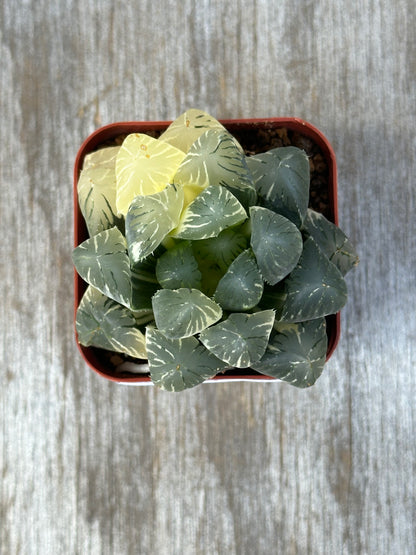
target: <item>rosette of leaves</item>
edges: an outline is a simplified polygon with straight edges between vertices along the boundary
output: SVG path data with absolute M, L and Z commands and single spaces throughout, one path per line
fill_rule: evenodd
M 121 146 L 100 149 L 87 155 L 78 183 L 79 204 L 90 236 L 73 250 L 73 261 L 78 272 L 88 285 L 77 312 L 76 327 L 80 344 L 123 353 L 136 359 L 147 359 L 151 378 L 155 385 L 170 391 L 178 391 L 192 387 L 230 368 L 249 368 L 300 387 L 311 386 L 322 372 L 327 348 L 325 316 L 338 312 L 346 301 L 347 291 L 344 276 L 358 260 L 353 247 L 341 230 L 322 215 L 308 209 L 309 189 L 309 165 L 306 153 L 294 147 L 279 148 L 247 158 L 234 137 L 214 118 L 199 110 L 189 110 L 183 114 L 157 139 L 138 133 L 127 136 Z

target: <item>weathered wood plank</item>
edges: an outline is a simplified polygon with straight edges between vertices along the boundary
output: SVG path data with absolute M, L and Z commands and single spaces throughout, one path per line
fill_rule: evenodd
M 1 252 L 0 283 L 2 303 L 0 489 L 0 553 L 184 554 L 357 553 L 415 553 L 415 429 L 416 255 L 414 130 L 416 122 L 415 89 L 416 60 L 415 7 L 413 0 L 355 2 L 307 1 L 213 1 L 171 3 L 166 0 L 131 3 L 87 0 L 3 2 L 0 7 L 0 114 Z M 124 119 L 171 119 L 189 106 L 202 107 L 218 117 L 295 115 L 313 122 L 330 138 L 338 156 L 340 223 L 358 246 L 362 265 L 348 277 L 350 300 L 343 313 L 341 343 L 315 388 L 302 392 L 280 384 L 207 385 L 177 396 L 146 388 L 118 387 L 94 376 L 82 362 L 74 344 L 72 326 L 72 208 L 71 173 L 75 153 L 82 140 L 98 126 Z

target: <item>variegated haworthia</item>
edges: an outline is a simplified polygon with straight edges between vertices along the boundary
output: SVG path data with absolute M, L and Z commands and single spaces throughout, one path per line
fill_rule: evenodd
M 299 387 L 311 386 L 322 372 L 327 350 L 325 317 L 338 311 L 346 302 L 347 292 L 344 276 L 358 261 L 354 248 L 341 230 L 322 215 L 308 209 L 309 187 L 309 161 L 305 152 L 292 146 L 274 149 L 254 156 L 246 156 L 238 141 L 216 119 L 201 111 L 192 109 L 179 116 L 158 139 L 142 133 L 128 134 L 120 147 L 105 147 L 87 155 L 78 183 L 78 199 L 90 237 L 75 248 L 73 258 L 78 273 L 89 285 L 79 305 L 76 320 L 78 339 L 82 345 L 117 351 L 135 358 L 147 358 L 152 382 L 167 391 L 179 391 L 192 387 L 230 368 L 248 368 Z
M 331 222 L 322 214 L 308 208 L 306 216 L 303 222 L 303 229 L 306 235 L 312 237 L 332 263 L 334 263 L 343 275 L 346 275 L 352 268 L 358 264 L 358 257 L 353 246 L 347 237 L 340 228 Z
M 273 286 L 280 281 L 291 272 L 296 265 L 302 252 L 303 243 L 301 234 L 295 225 L 285 217 L 266 208 L 258 207 L 252 207 L 250 211 L 252 231 L 251 234 L 251 244 L 261 272 L 265 281 Z
M 116 204 L 116 180 L 115 169 L 116 157 L 119 151 L 120 147 L 107 147 L 91 153 L 86 156 L 84 160 L 83 168 L 79 177 L 77 188 L 79 206 L 86 223 L 90 237 L 116 225 L 123 229 L 123 224 L 122 219 L 118 218 Z
M 221 185 L 233 193 L 246 209 L 255 203 L 257 197 L 252 176 L 247 165 L 246 158 L 232 136 L 226 130 L 209 129 L 196 140 L 179 166 L 174 178 L 174 183 L 178 185 L 197 185 L 202 188 Z
M 217 129 L 225 131 L 225 128 L 214 118 L 205 112 L 195 109 L 190 109 L 177 118 L 161 135 L 159 139 L 187 153 L 191 147 L 199 138 L 203 134 L 209 129 Z
M 138 195 L 150 195 L 162 191 L 172 180 L 178 168 L 184 157 L 184 152 L 168 144 L 144 134 L 136 133 L 126 136 L 117 155 L 115 171 L 116 175 L 116 203 L 118 212 L 125 216 L 133 199 Z
M 222 310 L 220 306 L 197 289 L 181 288 L 175 290 L 165 289 L 160 290 L 153 296 L 153 310 L 155 317 L 157 327 L 166 337 L 179 339 L 192 336 L 200 332 L 218 321 L 222 315 Z
M 212 377 L 226 367 L 225 363 L 216 357 L 194 337 L 190 337 L 179 339 L 168 338 L 158 330 L 151 327 L 146 331 L 146 347 L 148 356 L 151 378 L 154 384 L 167 391 L 177 392 L 195 386 Z
M 214 299 L 219 303 L 224 310 L 231 311 L 246 311 L 255 307 L 261 299 L 264 288 L 264 282 L 253 252 L 250 248 L 244 251 L 231 263 L 226 272 L 219 282 L 214 295 Z
M 232 313 L 226 320 L 204 330 L 200 335 L 200 339 L 207 349 L 220 359 L 232 366 L 239 368 L 246 368 L 259 361 L 265 352 L 273 325 L 275 319 L 273 310 L 265 310 L 253 314 L 237 313 Z
M 284 282 L 283 288 L 284 292 L 284 300 L 281 306 L 276 306 L 278 320 L 286 322 L 302 322 L 337 313 L 344 305 L 347 298 L 347 290 L 345 281 L 340 271 L 322 252 L 314 240 L 310 237 L 305 241 L 303 251 L 298 263 L 294 269 Z
M 321 374 L 325 363 L 327 348 L 327 339 L 325 322 L 324 318 L 314 320 L 296 324 L 278 325 L 263 357 L 253 364 L 253 368 L 259 372 L 276 378 L 302 388 L 311 386 Z
M 130 204 L 126 217 L 126 236 L 130 258 L 133 264 L 140 262 L 154 251 L 162 242 L 170 231 L 171 231 L 178 225 L 183 204 L 183 190 L 173 185 L 169 185 L 161 191 L 150 195 L 137 195 Z
M 139 359 L 147 358 L 144 335 L 140 330 L 133 312 L 109 298 L 90 285 L 83 296 L 77 312 L 76 321 L 76 328 L 79 342 L 85 346 L 93 346 L 117 352 L 122 352 Z
M 308 208 L 310 174 L 309 161 L 305 152 L 295 147 L 281 147 L 247 158 L 247 164 L 252 173 L 256 189 L 260 198 L 259 204 L 268 208 L 288 218 L 300 228 Z
M 171 234 L 175 237 L 184 239 L 197 240 L 206 239 L 219 236 L 220 232 L 229 227 L 235 226 L 241 223 L 247 218 L 247 214 L 243 207 L 234 195 L 223 187 L 215 186 L 209 186 L 201 192 L 189 206 L 184 210 L 178 226 Z

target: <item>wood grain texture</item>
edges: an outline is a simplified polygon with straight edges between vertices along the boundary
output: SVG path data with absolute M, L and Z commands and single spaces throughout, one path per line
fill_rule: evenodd
M 0 123 L 1 329 L 0 552 L 6 554 L 205 554 L 411 554 L 416 552 L 415 378 L 416 308 L 415 139 L 416 9 L 414 1 L 250 0 L 154 1 L 4 0 L 0 5 Z M 98 126 L 119 120 L 172 119 L 188 107 L 200 107 L 220 118 L 294 115 L 310 121 L 325 133 L 335 148 L 339 166 L 340 225 L 357 245 L 362 264 L 347 279 L 351 298 L 343 312 L 341 341 L 323 376 L 311 390 L 299 391 L 283 384 L 209 384 L 176 396 L 148 388 L 119 387 L 95 376 L 83 363 L 74 344 L 72 324 L 72 166 L 79 144 Z

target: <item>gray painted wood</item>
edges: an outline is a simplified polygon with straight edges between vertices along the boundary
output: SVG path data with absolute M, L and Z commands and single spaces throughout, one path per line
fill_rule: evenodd
M 415 458 L 416 314 L 415 133 L 416 14 L 414 0 L 323 1 L 137 1 L 3 0 L 0 9 L 0 41 L 1 331 L 0 552 L 6 554 L 167 554 L 415 554 Z M 295 115 L 316 124 L 332 142 L 338 158 L 340 223 L 358 247 L 362 265 L 347 277 L 351 297 L 342 317 L 343 330 L 340 345 L 314 389 L 299 391 L 281 383 L 205 385 L 177 396 L 147 388 L 120 387 L 99 378 L 84 365 L 75 346 L 72 327 L 72 164 L 80 143 L 94 128 L 114 121 L 173 118 L 188 107 L 201 107 L 219 118 Z

